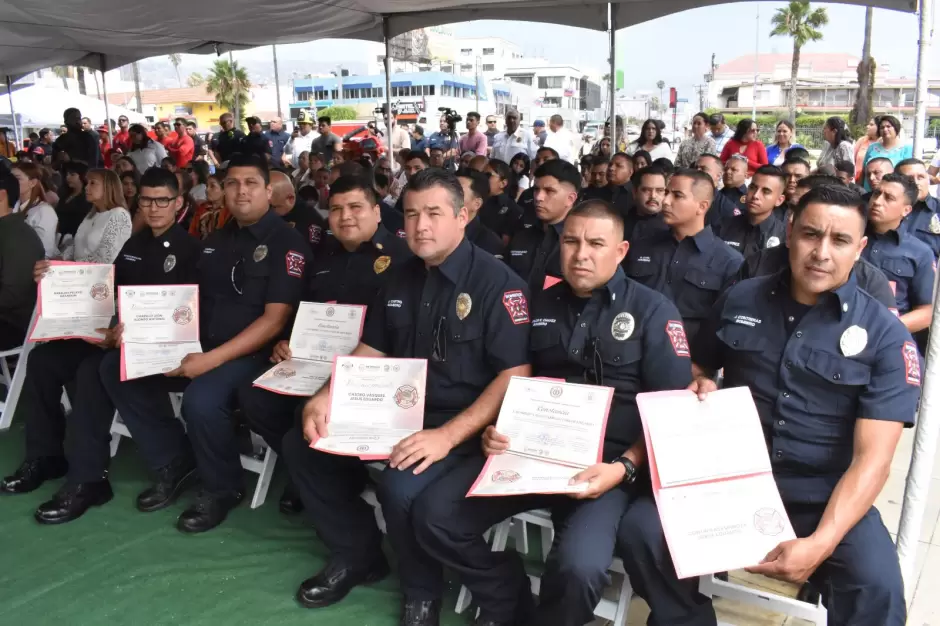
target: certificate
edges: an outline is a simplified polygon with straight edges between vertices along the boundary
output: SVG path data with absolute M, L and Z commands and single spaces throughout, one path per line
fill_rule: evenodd
M 121 343 L 121 380 L 124 381 L 154 375 L 165 374 L 178 368 L 186 355 L 194 353 L 202 353 L 200 342 L 178 342 L 176 343 Z
M 393 447 L 406 437 L 423 429 L 427 367 L 427 361 L 423 359 L 370 358 L 362 357 L 337 356 L 333 368 L 329 402 L 329 435 L 311 442 L 311 447 L 335 454 L 355 456 L 365 459 L 388 459 Z
M 358 344 L 364 323 L 365 306 L 358 305 L 301 302 L 296 316 L 289 343 L 292 358 L 274 366 L 254 381 L 254 385 L 279 394 L 299 396 L 310 396 L 317 392 L 329 378 L 334 357 L 349 355 Z
M 490 456 L 479 477 L 466 496 L 498 496 L 540 493 L 570 493 L 585 490 L 587 484 L 569 485 L 570 479 L 585 468 L 601 461 L 603 439 L 613 392 L 612 388 L 514 376 L 509 383 L 495 428 L 510 439 L 509 450 L 500 455 Z
M 114 270 L 112 265 L 52 261 L 48 273 L 39 281 L 36 320 L 29 336 L 31 342 L 73 338 L 102 339 L 103 335 L 97 332 L 97 328 L 108 328 L 115 310 L 114 303 Z
M 670 391 L 638 394 L 637 401 L 643 424 L 653 489 L 668 546 L 678 577 L 685 578 L 757 565 L 778 543 L 796 538 L 775 483 L 759 418 L 749 388 L 739 387 L 712 392 L 701 402 L 692 391 Z
M 121 286 L 118 291 L 118 307 L 119 319 L 124 326 L 122 334 L 122 342 L 134 343 L 199 342 L 199 289 L 197 285 L 161 285 L 159 286 Z

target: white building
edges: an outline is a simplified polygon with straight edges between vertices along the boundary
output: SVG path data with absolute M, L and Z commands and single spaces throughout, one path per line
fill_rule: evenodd
M 454 73 L 462 75 L 474 75 L 477 71 L 488 80 L 497 77 L 505 76 L 508 68 L 514 66 L 524 57 L 521 49 L 516 44 L 501 38 L 491 37 L 481 38 L 457 38 L 452 40 L 455 68 Z
M 536 119 L 546 119 L 552 115 L 559 114 L 565 119 L 567 127 L 576 132 L 580 130 L 581 122 L 603 118 L 601 107 L 602 90 L 598 80 L 589 72 L 570 65 L 552 64 L 542 60 L 523 60 L 510 66 L 505 70 L 505 78 L 511 82 L 530 87 L 534 90 L 533 119 L 526 119 L 523 111 L 523 119 L 530 123 Z

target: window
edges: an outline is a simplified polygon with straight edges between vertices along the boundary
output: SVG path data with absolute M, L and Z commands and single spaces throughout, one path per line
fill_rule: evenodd
M 495 54 L 495 49 L 493 48 L 483 48 L 481 53 L 485 56 L 490 56 Z
M 442 65 L 439 70 L 443 73 L 453 73 L 453 66 L 449 65 Z
M 435 94 L 435 87 L 434 85 L 430 85 L 429 88 L 429 95 L 434 96 Z
M 562 88 L 564 85 L 564 77 L 558 76 L 553 76 L 549 77 L 538 77 L 538 88 L 542 89 L 555 88 Z
M 303 101 L 310 100 L 312 96 L 311 91 L 305 90 L 297 92 L 297 99 Z
M 513 82 L 529 86 L 533 85 L 533 76 L 509 76 L 508 78 Z
M 460 67 L 461 72 L 469 72 L 473 71 L 473 65 L 467 64 L 462 64 Z
M 542 107 L 560 107 L 561 105 L 562 98 L 558 97 L 543 97 L 542 100 Z
M 426 96 L 430 94 L 431 86 L 427 85 L 423 85 L 422 88 L 422 95 Z
M 471 56 L 473 52 L 472 49 L 461 49 L 460 54 L 461 52 L 461 56 Z
M 484 72 L 488 72 L 495 71 L 495 65 L 493 64 L 483 64 L 482 69 Z
M 333 89 L 330 93 L 331 93 L 331 99 L 336 100 L 338 96 L 338 91 L 337 89 Z
M 447 85 L 443 85 L 441 88 L 441 96 L 452 96 L 453 94 L 453 89 L 451 86 Z

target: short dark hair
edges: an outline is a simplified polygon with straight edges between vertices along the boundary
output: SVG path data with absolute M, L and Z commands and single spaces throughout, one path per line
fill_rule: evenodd
M 836 177 L 822 174 L 812 174 L 797 181 L 796 186 L 799 189 L 812 189 L 820 186 L 829 185 L 843 185 L 842 181 L 837 178 Z
M 367 178 L 361 175 L 341 175 L 330 187 L 330 197 L 340 194 L 352 192 L 357 190 L 362 191 L 367 201 L 373 206 L 378 204 L 377 195 L 373 186 Z
M 698 156 L 697 161 L 703 158 L 710 159 L 716 162 L 719 166 L 719 167 L 723 168 L 723 163 L 720 158 L 720 157 L 712 153 L 704 153 Z
M 559 182 L 571 185 L 575 191 L 580 191 L 582 178 L 576 167 L 567 161 L 559 159 L 546 161 L 538 167 L 535 173 L 535 178 L 548 177 L 548 176 L 556 178 Z
M 319 193 L 313 185 L 303 185 L 297 192 L 297 197 L 304 202 L 317 202 L 319 199 Z
M 610 157 L 610 162 L 617 158 L 621 158 L 628 162 L 632 165 L 634 162 L 633 157 L 625 152 L 617 152 Z
M 809 161 L 799 156 L 792 156 L 787 155 L 781 168 L 787 165 L 797 164 L 802 166 L 806 168 L 808 172 L 812 170 L 812 168 Z
M 48 128 L 42 128 L 39 132 L 40 139 L 41 138 L 48 136 L 51 132 L 52 131 Z
M 457 179 L 464 178 L 470 180 L 470 188 L 474 195 L 485 202 L 490 196 L 488 176 L 482 172 L 468 168 L 460 168 L 456 173 Z
M 180 194 L 179 182 L 176 175 L 164 169 L 156 167 L 151 167 L 146 170 L 141 177 L 139 187 L 141 188 L 145 187 L 154 188 L 165 187 L 171 190 L 175 196 Z
M 230 158 L 227 165 L 226 172 L 229 172 L 232 168 L 239 167 L 249 167 L 257 169 L 262 176 L 265 185 L 270 184 L 270 170 L 267 161 L 254 154 L 235 153 Z
M 903 188 L 905 199 L 909 204 L 913 205 L 917 200 L 919 194 L 916 183 L 911 177 L 902 174 L 894 173 L 889 173 L 884 176 L 881 181 L 882 185 L 886 183 L 893 183 L 900 184 Z M 874 192 L 873 195 L 881 192 L 880 190 Z
M 429 165 L 429 155 L 423 151 L 419 150 L 411 150 L 407 152 L 406 156 L 402 161 L 406 163 L 411 160 L 418 159 L 422 161 L 425 166 Z
M 473 111 L 466 113 L 466 118 L 468 119 L 473 118 L 479 121 L 481 117 L 479 113 L 474 111 Z
M 20 196 L 20 188 L 18 179 L 13 174 L 9 168 L 0 168 L 0 191 L 6 192 L 6 200 L 7 206 L 11 211 Z
M 498 175 L 500 179 L 511 182 L 513 179 L 514 173 L 507 162 L 494 158 L 489 158 L 486 165 Z
M 692 182 L 693 190 L 698 187 L 703 186 L 708 190 L 707 197 L 710 204 L 714 199 L 715 186 L 711 176 L 697 169 L 685 168 L 680 168 L 673 173 L 672 178 L 689 178 Z
M 337 166 L 340 177 L 355 176 L 362 176 L 366 174 L 366 169 L 362 164 L 355 161 L 344 161 Z
M 871 159 L 866 163 L 864 167 L 866 171 L 870 165 L 877 162 L 882 161 L 886 162 L 892 166 L 892 169 L 896 169 L 893 163 L 888 157 L 879 156 Z
M 808 164 L 811 156 L 808 150 L 802 147 L 790 147 L 785 154 L 784 163 L 793 160 L 802 160 Z
M 604 219 L 610 220 L 614 224 L 616 233 L 619 233 L 619 240 L 623 240 L 624 228 L 624 220 L 619 210 L 614 207 L 611 203 L 601 199 L 588 199 L 576 204 L 569 212 L 566 219 L 577 217 Z
M 463 189 L 455 174 L 445 169 L 429 168 L 416 173 L 406 185 L 403 195 L 411 191 L 425 191 L 437 187 L 445 189 L 448 193 L 454 205 L 454 216 L 458 215 L 460 210 L 464 205 Z
M 647 176 L 661 176 L 665 182 L 668 178 L 667 174 L 659 167 L 647 166 L 648 167 L 642 168 L 634 173 L 633 181 L 636 187 L 640 187 L 642 183 L 643 178 Z
M 854 209 L 862 217 L 863 223 L 867 223 L 867 208 L 866 203 L 860 194 L 851 187 L 841 184 L 835 184 L 821 185 L 811 189 L 803 196 L 792 212 L 792 219 L 794 224 L 810 204 L 825 204 Z
M 195 121 L 191 120 L 187 120 L 185 124 L 187 127 L 196 128 L 197 128 L 197 124 Z
M 422 126 L 418 125 L 417 125 L 413 128 L 413 132 L 421 136 L 424 136 L 424 130 Z
M 855 165 L 851 162 L 843 159 L 839 159 L 834 162 L 834 166 L 837 172 L 841 172 L 846 174 L 851 177 L 854 177 L 855 173 Z
M 719 124 L 724 123 L 725 119 L 724 115 L 720 113 L 713 113 L 708 119 L 708 125 L 715 125 Z
M 895 164 L 894 168 L 896 172 L 902 168 L 908 166 L 919 166 L 926 167 L 926 164 L 922 160 L 914 158 L 908 158 L 902 160 Z
M 257 124 L 261 124 L 261 121 L 259 117 L 255 116 L 250 116 L 245 119 L 246 126 L 250 127 Z
M 604 166 L 609 165 L 609 160 L 603 157 L 599 156 L 595 156 L 591 162 L 590 165 L 592 169 L 598 166 Z
M 666 176 L 671 176 L 676 170 L 675 166 L 671 160 L 665 157 L 661 157 L 654 160 L 651 166 L 657 167 L 663 171 L 668 175 Z
M 787 175 L 780 167 L 772 165 L 765 165 L 756 169 L 752 177 L 752 179 L 758 175 L 760 175 L 777 178 L 781 185 L 782 190 L 786 188 L 787 184 Z
M 444 152 L 444 148 L 440 146 L 432 146 L 430 147 L 429 148 L 429 152 L 432 151 L 437 151 L 442 153 Z
M 318 124 L 323 123 L 327 125 L 331 126 L 332 122 L 331 117 L 327 116 L 321 116 L 317 119 Z

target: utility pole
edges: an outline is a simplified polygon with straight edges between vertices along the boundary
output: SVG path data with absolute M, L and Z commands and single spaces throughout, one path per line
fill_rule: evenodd
M 705 97 L 704 99 L 706 84 L 700 84 L 696 85 L 693 85 L 698 94 L 699 98 L 699 111 L 704 111 L 705 107 Z
M 240 130 L 242 123 L 242 119 L 240 113 L 240 100 L 239 91 L 240 91 L 237 79 L 236 67 L 231 50 L 229 52 L 230 70 L 232 74 L 232 83 L 234 95 L 234 106 L 235 110 L 234 113 L 236 128 Z
M 475 60 L 475 85 L 476 103 L 475 110 L 479 113 L 480 103 L 479 93 L 480 89 L 480 82 L 479 65 L 480 57 L 476 55 Z
M 336 74 L 337 80 L 337 98 L 336 100 L 338 104 L 343 104 L 343 76 L 342 74 L 343 70 L 342 66 L 338 66 Z
M 281 99 L 279 80 L 278 62 L 277 59 L 276 45 L 272 45 L 272 49 L 274 70 L 274 75 L 277 103 L 277 116 L 283 119 Z

